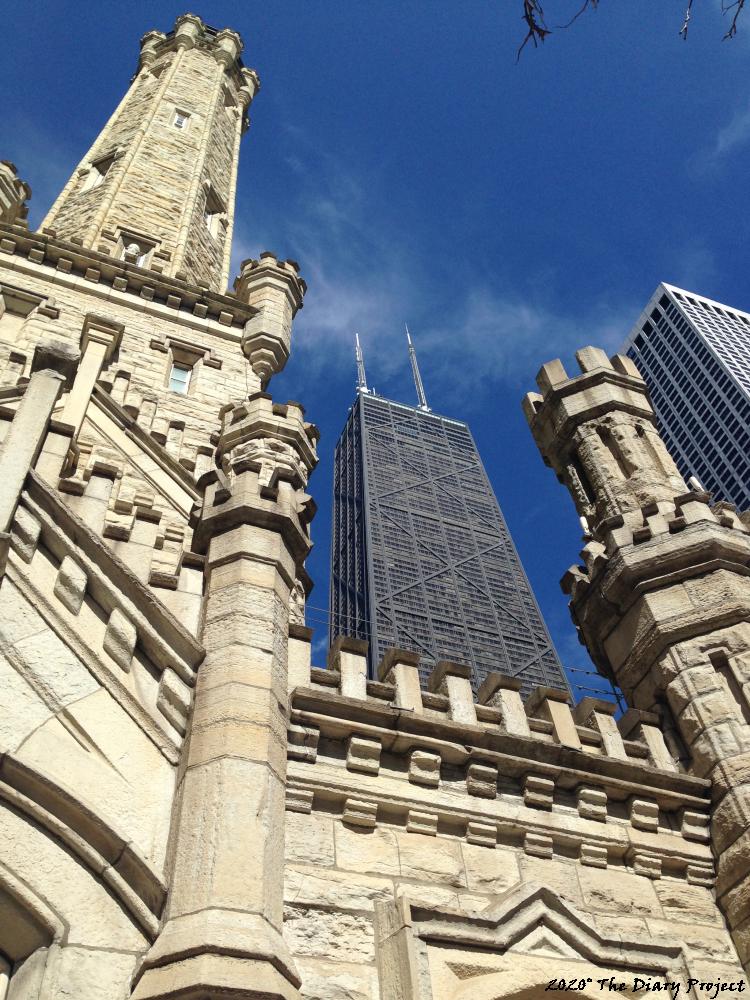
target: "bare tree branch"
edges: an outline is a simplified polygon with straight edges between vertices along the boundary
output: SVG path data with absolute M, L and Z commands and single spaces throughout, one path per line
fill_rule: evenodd
M 520 59 L 521 53 L 530 39 L 535 47 L 544 42 L 545 38 L 552 32 L 546 27 L 544 11 L 540 0 L 523 0 L 523 12 L 522 19 L 527 25 L 527 33 L 518 50 L 516 62 Z
M 566 29 L 572 25 L 589 7 L 594 9 L 598 6 L 599 0 L 584 0 L 584 3 L 570 21 L 563 25 L 555 25 L 555 29 Z
M 734 13 L 730 27 L 724 36 L 724 40 L 733 38 L 737 33 L 737 20 L 743 9 L 745 4 L 745 0 L 734 0 L 731 3 L 727 4 L 722 0 L 722 13 L 725 14 L 734 9 Z
M 688 4 L 685 13 L 683 25 L 679 33 L 683 40 L 687 40 L 689 23 L 692 11 L 693 0 L 688 0 Z
M 542 0 L 522 0 L 523 11 L 522 18 L 526 26 L 526 34 L 518 50 L 516 62 L 520 59 L 521 54 L 530 40 L 536 48 L 555 30 L 569 28 L 587 9 L 598 9 L 600 0 L 583 0 L 582 4 L 570 21 L 565 24 L 548 27 Z M 727 40 L 735 37 L 738 30 L 738 20 L 748 0 L 721 0 L 722 15 L 731 14 L 731 23 L 723 38 Z M 683 21 L 679 34 L 686 41 L 693 12 L 694 0 L 687 0 Z

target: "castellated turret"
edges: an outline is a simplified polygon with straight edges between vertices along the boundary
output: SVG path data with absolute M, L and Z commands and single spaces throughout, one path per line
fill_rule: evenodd
M 523 408 L 542 456 L 569 490 L 587 529 L 581 564 L 569 568 L 562 581 L 579 634 L 600 670 L 620 686 L 632 707 L 658 715 L 689 772 L 713 781 L 712 847 L 718 859 L 717 892 L 744 963 L 750 960 L 750 781 L 750 512 L 738 513 L 729 503 L 714 503 L 705 492 L 688 489 L 658 435 L 645 384 L 631 360 L 588 347 L 576 354 L 582 373 L 571 378 L 558 360 L 544 365 L 537 376 L 540 393 L 529 393 Z
M 212 29 L 191 13 L 179 17 L 168 35 L 152 31 L 143 36 L 138 69 L 125 96 L 69 180 L 42 223 L 41 229 L 86 247 L 219 291 L 227 289 L 240 139 L 248 124 L 247 110 L 259 88 L 258 75 L 241 64 L 242 41 L 234 31 Z

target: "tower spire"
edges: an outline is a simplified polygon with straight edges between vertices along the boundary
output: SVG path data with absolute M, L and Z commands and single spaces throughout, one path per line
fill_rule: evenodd
M 357 387 L 359 392 L 370 393 L 367 384 L 366 375 L 363 354 L 360 343 L 358 334 L 355 334 L 355 352 L 357 368 Z
M 430 408 L 427 403 L 425 392 L 420 373 L 415 349 L 412 342 L 408 326 L 406 323 L 405 325 L 407 340 L 409 347 L 409 356 L 418 399 L 418 408 L 430 413 Z

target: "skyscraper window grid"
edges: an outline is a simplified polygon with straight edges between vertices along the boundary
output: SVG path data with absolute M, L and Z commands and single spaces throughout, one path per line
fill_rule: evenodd
M 683 475 L 696 477 L 717 499 L 734 503 L 741 511 L 750 507 L 750 315 L 674 286 L 660 284 L 626 342 L 624 349 L 639 367 L 648 385 L 664 439 Z
M 343 633 L 369 640 L 371 673 L 388 647 L 408 648 L 420 653 L 423 680 L 438 659 L 451 659 L 471 665 L 475 689 L 490 670 L 518 676 L 526 691 L 539 684 L 566 688 L 564 674 L 467 425 L 426 411 L 361 392 L 350 412 L 335 454 L 331 592 L 331 638 Z

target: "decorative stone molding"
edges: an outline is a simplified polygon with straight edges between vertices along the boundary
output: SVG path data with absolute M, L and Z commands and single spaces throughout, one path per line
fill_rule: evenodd
M 120 294 L 136 297 L 143 307 L 160 314 L 168 315 L 167 310 L 179 310 L 181 320 L 190 323 L 193 317 L 199 330 L 204 330 L 207 321 L 218 324 L 217 335 L 220 329 L 227 337 L 238 338 L 247 321 L 255 315 L 256 309 L 234 297 L 196 283 L 168 275 L 152 268 L 146 269 L 130 262 L 117 260 L 108 253 L 67 242 L 48 232 L 26 233 L 4 226 L 0 221 L 0 250 L 19 259 L 19 265 L 28 260 L 34 264 L 55 270 L 61 281 L 82 279 L 93 284 L 107 285 Z M 69 274 L 64 276 L 57 267 L 61 259 Z M 223 312 L 230 318 L 229 325 L 219 319 Z
M 348 798 L 345 803 L 342 816 L 342 820 L 345 824 L 366 829 L 371 829 L 375 827 L 376 821 L 377 808 L 376 804 L 359 799 L 353 798 Z
M 525 853 L 532 856 L 542 858 L 551 858 L 554 850 L 552 838 L 544 835 L 538 834 L 530 831 L 525 834 L 523 842 L 523 848 Z
M 554 797 L 554 781 L 548 778 L 532 774 L 528 774 L 525 779 L 523 796 L 524 802 L 527 806 L 548 810 L 552 808 Z
M 349 740 L 346 761 L 347 770 L 368 774 L 378 774 L 380 767 L 381 746 L 379 741 L 366 739 L 360 737 L 352 736 Z
M 440 770 L 441 760 L 439 754 L 418 750 L 413 750 L 409 759 L 409 781 L 415 784 L 433 788 L 438 788 L 440 781 Z
M 312 810 L 314 795 L 310 790 L 286 787 L 286 811 L 310 814 Z
M 594 820 L 601 822 L 606 822 L 607 816 L 607 794 L 599 789 L 583 787 L 578 790 L 577 798 L 578 810 L 579 814 L 582 818 Z
M 468 843 L 490 848 L 494 848 L 497 841 L 497 827 L 493 824 L 474 821 L 469 821 L 467 825 L 466 838 Z
M 418 833 L 430 836 L 436 836 L 438 819 L 437 814 L 433 813 L 420 811 L 415 809 L 410 809 L 407 817 L 406 828 L 408 832 Z
M 207 367 L 221 370 L 222 362 L 213 349 L 208 348 L 193 341 L 180 337 L 164 334 L 160 337 L 152 338 L 149 345 L 152 350 L 171 355 L 176 362 L 186 364 L 192 367 L 199 361 Z
M 631 801 L 629 810 L 631 823 L 635 828 L 652 832 L 658 831 L 659 817 L 659 811 L 657 802 L 636 798 Z
M 502 893 L 492 905 L 480 913 L 466 913 L 415 904 L 406 896 L 376 904 L 376 957 L 383 996 L 416 998 L 422 995 L 425 985 L 434 1000 L 493 1000 L 501 996 L 540 996 L 551 981 L 559 978 L 562 963 L 576 983 L 582 977 L 580 996 L 594 998 L 600 994 L 598 983 L 586 986 L 593 969 L 622 970 L 622 979 L 630 986 L 637 976 L 666 990 L 665 982 L 687 983 L 692 970 L 680 945 L 655 941 L 644 933 L 603 935 L 591 915 L 578 910 L 555 891 L 531 881 Z
M 497 794 L 498 771 L 496 767 L 475 763 L 468 765 L 466 784 L 469 795 L 494 799 Z

